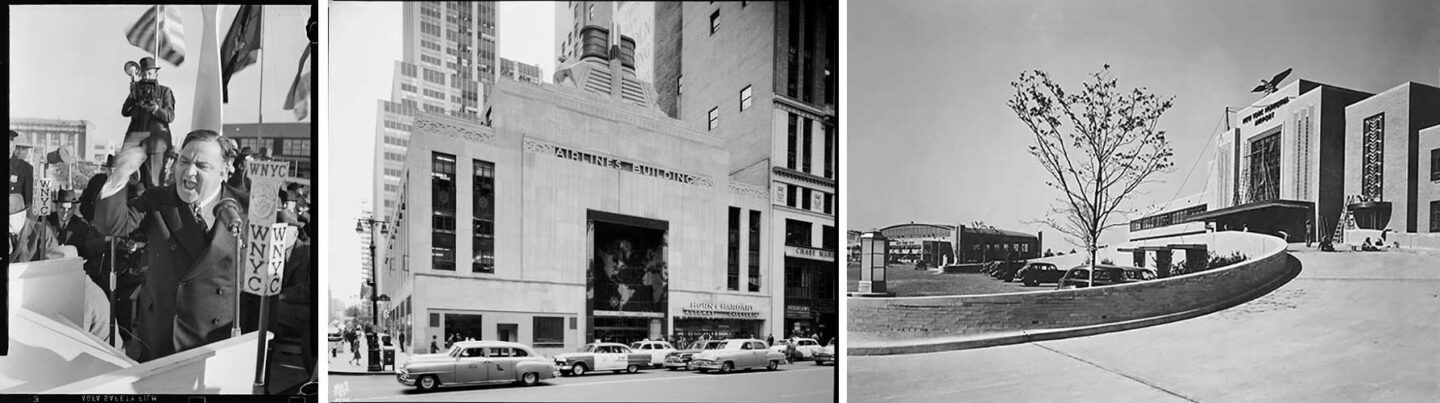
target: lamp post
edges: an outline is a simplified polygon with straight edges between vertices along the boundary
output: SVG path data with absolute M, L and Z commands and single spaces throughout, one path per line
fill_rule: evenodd
M 371 236 L 369 245 L 371 278 L 367 284 L 371 289 L 370 300 L 372 325 L 378 326 L 378 308 L 377 303 L 380 299 L 377 295 L 379 294 L 376 284 L 376 280 L 378 273 L 376 269 L 375 246 L 378 235 L 383 235 L 388 234 L 388 225 L 386 221 L 376 219 L 372 216 L 357 218 L 356 234 L 363 234 L 366 230 L 371 231 Z
M 860 236 L 861 258 L 860 278 L 858 292 L 851 295 L 864 297 L 871 296 L 893 296 L 893 293 L 886 291 L 886 265 L 888 261 L 888 239 L 882 234 L 878 232 L 870 232 Z

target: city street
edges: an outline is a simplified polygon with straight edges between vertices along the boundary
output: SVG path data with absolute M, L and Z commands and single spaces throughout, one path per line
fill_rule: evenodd
M 1432 401 L 1439 393 L 1440 345 L 1433 341 L 1440 328 L 1433 319 L 1440 316 L 1440 252 L 1408 250 L 1387 252 L 1325 253 L 1290 245 L 1303 270 L 1297 278 L 1263 297 L 1222 311 L 1179 322 L 1095 336 L 978 349 L 914 355 L 850 357 L 849 398 L 853 401 L 1325 401 Z
M 333 375 L 329 376 L 331 401 L 418 401 L 435 400 L 458 401 L 614 401 L 653 402 L 689 401 L 700 402 L 834 402 L 837 367 L 833 365 L 818 366 L 809 361 L 782 366 L 776 371 L 755 370 L 724 374 L 648 369 L 635 374 L 594 373 L 578 377 L 561 377 L 544 380 L 537 386 L 529 387 L 507 384 L 445 388 L 429 393 L 422 393 L 398 383 L 393 376 L 367 375 Z

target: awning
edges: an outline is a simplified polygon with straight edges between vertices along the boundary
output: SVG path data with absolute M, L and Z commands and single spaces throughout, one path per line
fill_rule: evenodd
M 1205 212 L 1187 217 L 1183 222 L 1200 222 L 1214 220 L 1223 217 L 1238 214 L 1255 212 L 1273 209 L 1312 209 L 1315 203 L 1304 201 L 1275 199 L 1265 201 L 1249 203 Z

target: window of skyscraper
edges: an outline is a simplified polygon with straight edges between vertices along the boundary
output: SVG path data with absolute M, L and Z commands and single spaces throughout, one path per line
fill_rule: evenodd
M 432 222 L 434 226 L 432 237 L 432 269 L 455 271 L 455 187 L 456 159 L 454 155 L 432 152 L 432 209 L 433 213 Z
M 473 160 L 474 169 L 472 206 L 473 222 L 473 246 L 474 258 L 472 264 L 472 271 L 484 273 L 494 273 L 494 163 L 478 160 Z
M 727 290 L 739 290 L 740 256 L 741 251 L 740 242 L 741 209 L 734 207 L 729 207 L 728 223 L 727 272 Z
M 749 291 L 754 292 L 760 292 L 761 276 L 760 264 L 761 244 L 760 238 L 761 230 L 761 212 L 754 210 L 750 210 L 749 245 Z
M 718 128 L 718 117 L 719 119 L 718 110 L 718 106 L 709 110 L 708 115 L 708 130 L 714 130 Z

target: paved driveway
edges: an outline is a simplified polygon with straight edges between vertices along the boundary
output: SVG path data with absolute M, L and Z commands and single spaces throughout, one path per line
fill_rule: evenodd
M 1440 255 L 1434 252 L 1330 253 L 1295 251 L 1303 270 L 1298 277 L 1270 294 L 1230 309 L 1175 323 L 1097 336 L 960 351 L 898 356 L 848 357 L 848 391 L 851 401 L 1434 401 L 1440 394 Z

